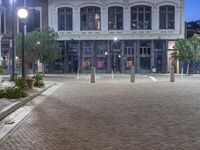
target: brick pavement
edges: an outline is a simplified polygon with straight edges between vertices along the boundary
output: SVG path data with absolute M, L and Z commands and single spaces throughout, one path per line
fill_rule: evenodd
M 0 144 L 0 150 L 200 150 L 200 101 L 199 92 L 200 84 L 191 82 L 187 83 L 182 82 L 176 83 L 161 82 L 134 83 L 134 84 L 122 82 L 103 82 L 95 84 L 91 84 L 87 82 L 68 81 L 42 104 L 38 107 L 17 126 Z

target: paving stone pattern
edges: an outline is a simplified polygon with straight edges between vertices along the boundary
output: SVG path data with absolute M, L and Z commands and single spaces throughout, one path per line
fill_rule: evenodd
M 200 150 L 200 144 L 200 84 L 192 82 L 186 83 L 182 82 L 178 83 L 158 82 L 137 83 L 113 82 L 104 82 L 93 84 L 82 81 L 81 83 L 75 82 L 67 82 L 53 94 L 47 98 L 45 102 L 38 107 L 19 125 L 0 143 L 0 150 Z

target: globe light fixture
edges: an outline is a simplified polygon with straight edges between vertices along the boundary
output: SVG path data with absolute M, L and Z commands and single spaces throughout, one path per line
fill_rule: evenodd
M 114 37 L 114 38 L 115 43 L 118 39 L 117 37 Z
M 19 18 L 24 20 L 25 19 L 28 17 L 28 13 L 27 9 L 23 8 L 22 8 L 18 10 L 17 14 Z
M 25 77 L 25 55 L 24 51 L 25 47 L 25 42 L 24 38 L 25 32 L 25 27 L 24 29 L 25 25 L 25 21 L 28 16 L 28 12 L 27 9 L 23 8 L 20 8 L 17 12 L 17 14 L 19 18 L 22 25 L 22 77 Z

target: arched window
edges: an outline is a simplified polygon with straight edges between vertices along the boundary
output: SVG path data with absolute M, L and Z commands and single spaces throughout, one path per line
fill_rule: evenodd
M 111 7 L 109 7 L 108 10 L 108 29 L 111 30 L 123 30 L 123 7 L 115 6 Z
M 159 18 L 160 22 L 160 29 L 174 29 L 175 27 L 175 8 L 174 6 L 166 5 L 165 6 L 161 6 L 160 9 L 159 13 L 160 15 L 160 20 Z
M 62 8 L 58 8 L 58 29 L 59 31 L 66 30 L 72 30 L 72 15 L 73 11 L 72 13 L 72 8 L 66 7 L 60 7 Z
M 139 6 L 135 6 L 131 7 L 131 29 L 134 30 L 150 30 L 151 28 L 152 20 L 151 13 L 152 15 L 151 8 L 150 6 L 138 5 Z
M 81 25 L 81 30 L 100 30 L 101 28 L 101 14 L 100 10 L 101 11 L 99 7 L 89 6 L 87 7 L 85 7 L 81 8 L 80 14 L 81 18 L 80 17 L 81 21 L 80 19 Z

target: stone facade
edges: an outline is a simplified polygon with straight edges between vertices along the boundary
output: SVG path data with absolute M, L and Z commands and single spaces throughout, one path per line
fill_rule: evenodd
M 37 12 L 39 15 L 37 27 L 41 28 L 48 25 L 58 32 L 59 36 L 58 42 L 60 43 L 60 52 L 63 56 L 62 59 L 58 60 L 49 67 L 49 72 L 82 72 L 90 72 L 91 67 L 96 67 L 97 72 L 111 72 L 111 71 L 124 73 L 129 72 L 132 65 L 134 65 L 137 72 L 145 73 L 152 72 L 152 68 L 156 66 L 157 72 L 168 72 L 171 64 L 175 64 L 171 56 L 171 49 L 173 48 L 174 42 L 177 38 L 183 38 L 184 36 L 185 25 L 184 20 L 184 0 L 156 0 L 152 1 L 146 0 L 141 1 L 137 0 L 76 0 L 72 1 L 68 0 L 40 0 L 18 0 L 16 4 L 16 10 L 20 7 L 25 5 L 29 10 L 31 12 Z M 1 19 L 1 44 L 2 62 L 5 67 L 9 69 L 10 65 L 10 43 L 12 31 L 12 1 L 4 0 L 0 1 Z M 19 32 L 19 20 L 15 16 L 15 33 Z M 28 24 L 34 19 L 28 19 L 26 31 L 31 31 Z
M 83 0 L 77 0 L 73 1 L 67 0 L 49 0 L 48 9 L 49 15 L 49 26 L 55 29 L 59 34 L 59 40 L 61 44 L 61 52 L 64 56 L 64 59 L 56 63 L 54 67 L 65 72 L 73 72 L 77 71 L 88 72 L 92 66 L 96 67 L 98 72 L 111 72 L 111 70 L 118 72 L 129 72 L 131 66 L 135 64 L 137 72 L 151 72 L 151 67 L 156 67 L 158 72 L 168 72 L 169 68 L 172 63 L 169 49 L 173 47 L 174 41 L 175 39 L 184 37 L 184 0 L 156 0 L 152 1 L 146 0 L 141 1 L 137 0 Z M 109 13 L 110 8 L 115 9 L 111 7 L 116 7 L 117 12 L 119 12 L 118 6 L 123 9 L 121 28 L 115 29 L 110 28 L 110 22 L 113 20 L 109 18 L 116 12 Z M 168 29 L 162 27 L 162 21 L 160 15 L 162 15 L 162 6 L 170 6 L 167 10 L 167 15 L 168 19 L 167 27 L 170 22 L 170 14 L 171 5 L 174 12 L 171 18 L 174 18 L 173 27 Z M 72 18 L 68 19 L 72 21 L 71 26 L 73 27 L 68 30 L 61 27 L 69 24 L 67 23 L 62 24 L 64 20 L 61 15 L 59 18 L 59 12 L 62 8 L 66 8 L 66 14 L 69 12 L 67 8 L 72 8 Z M 100 18 L 99 24 L 99 28 L 92 27 L 93 21 L 95 25 L 97 20 L 92 20 L 92 10 L 93 12 L 93 18 Z M 141 22 L 145 24 L 147 22 L 147 26 L 140 27 Z M 116 13 L 116 18 L 119 17 L 119 13 Z M 116 26 L 121 25 L 117 21 Z M 62 23 L 58 23 L 60 18 Z M 150 15 L 146 14 L 150 11 Z M 137 18 L 135 22 L 134 17 Z M 86 29 L 85 30 L 85 24 L 86 22 Z M 138 26 L 135 29 L 134 26 Z M 86 12 L 86 14 L 81 14 Z

